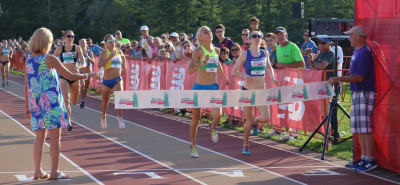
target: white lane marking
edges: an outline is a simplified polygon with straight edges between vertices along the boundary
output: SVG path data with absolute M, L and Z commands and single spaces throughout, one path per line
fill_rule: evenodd
M 188 178 L 192 180 L 201 184 L 206 185 L 206 183 L 200 181 L 190 176 L 163 163 L 153 158 L 130 147 L 119 142 L 92 129 L 87 127 L 84 125 L 73 120 L 70 121 L 73 122 L 78 125 L 86 129 L 103 137 L 125 148 L 141 155 L 146 158 L 163 166 L 171 170 Z M 115 118 L 117 118 L 116 117 L 109 115 L 107 115 Z M 94 109 L 89 108 L 89 109 L 94 110 Z M 127 122 L 126 119 L 125 122 Z M 99 113 L 101 113 L 100 111 Z
M 305 176 L 325 176 L 340 175 L 349 175 L 347 174 L 343 174 L 336 172 L 325 169 L 316 169 L 318 170 L 308 171 L 305 173 L 302 174 Z
M 248 140 L 251 141 L 251 142 L 270 147 L 275 149 L 294 154 L 300 156 L 304 157 L 317 161 L 325 163 L 341 168 L 351 171 L 353 171 L 347 168 L 340 165 L 336 164 L 323 160 L 318 159 L 299 153 L 294 152 L 263 143 L 261 143 L 256 141 Z M 189 143 L 189 142 L 168 135 L 154 130 L 135 123 L 126 120 L 126 122 L 128 122 L 132 124 L 161 134 L 184 142 Z M 360 173 L 383 180 L 400 185 L 400 182 L 393 181 L 389 179 L 385 179 L 385 178 L 368 173 L 364 172 L 358 172 Z M 136 109 L 136 110 L 153 115 L 177 121 L 182 123 L 189 124 L 191 124 L 190 123 L 179 120 L 165 116 L 160 115 L 145 111 L 138 109 Z M 211 150 L 201 146 L 197 146 L 211 152 L 213 152 L 224 156 L 226 155 Z M 220 133 L 233 137 L 240 138 L 241 140 L 241 137 L 233 135 L 223 133 L 223 132 L 218 131 L 216 132 Z M 286 178 L 285 176 L 279 175 L 273 172 L 269 172 L 284 178 Z M 233 158 L 229 156 L 225 156 L 227 157 L 240 162 L 240 160 Z M 22 86 L 24 86 L 23 84 L 10 80 L 11 81 Z M 15 96 L 19 97 L 20 96 L 14 94 L 14 93 L 7 91 L 9 93 Z M 88 107 L 87 108 L 97 112 L 102 113 L 101 112 Z M 244 164 L 248 164 L 251 166 L 255 166 L 246 162 L 242 161 Z M 87 96 L 96 99 L 102 99 L 92 96 Z M 199 128 L 208 129 L 208 127 L 200 127 L 199 125 Z M 107 114 L 108 115 L 115 118 L 117 117 Z M 331 167 L 329 166 L 325 166 L 325 168 Z M 261 168 L 256 166 L 258 170 L 259 169 Z M 20 98 L 24 100 L 25 99 L 20 97 Z
M 112 173 L 115 175 L 128 175 L 132 174 L 134 175 L 143 174 L 148 176 L 152 179 L 162 179 L 165 177 L 162 177 L 153 172 L 123 172 L 121 173 Z
M 212 171 L 206 171 L 212 173 L 226 176 L 235 178 L 238 177 L 246 177 L 241 170 L 236 170 L 228 172 Z
M 206 183 L 200 181 L 192 177 L 177 170 L 173 169 L 173 168 L 158 161 L 142 153 L 127 146 L 123 145 L 123 144 L 95 131 L 73 120 L 70 121 L 73 122 L 76 124 L 80 125 L 80 126 L 85 128 L 90 131 L 95 133 L 115 143 L 141 155 L 159 164 L 168 168 L 169 168 L 177 173 L 182 175 L 190 179 L 203 185 L 206 185 Z M 0 111 L 3 113 L 13 120 L 15 121 L 22 127 L 33 135 L 35 136 L 31 131 L 26 128 L 20 123 L 1 110 Z M 81 168 L 66 157 L 62 154 L 61 154 L 66 160 L 71 162 L 71 164 L 76 165 L 77 168 L 80 169 L 82 169 Z M 5 91 L 7 92 L 23 100 L 25 99 L 6 90 Z M 89 173 L 84 173 L 91 176 Z M 96 180 L 102 184 L 101 182 L 96 179 Z M 49 146 L 47 143 L 45 144 L 48 146 Z
M 80 171 L 86 175 L 90 178 L 95 182 L 100 185 L 104 185 L 103 183 L 90 174 L 80 167 L 75 163 L 65 156 L 64 154 L 60 153 L 60 156 L 64 158 L 64 159 L 70 163 Z M 15 122 L 29 133 L 35 137 L 35 134 L 24 126 L 18 121 L 13 118 L 4 112 L 5 111 L 0 110 L 1 113 L 5 115 L 9 118 Z M 46 146 L 50 147 L 50 145 L 46 142 L 45 141 Z
M 215 151 L 199 145 L 196 146 L 198 147 L 208 151 L 230 159 L 246 165 L 251 166 L 254 168 L 273 174 L 277 176 L 300 184 L 305 185 L 305 183 L 301 182 L 291 178 L 285 176 L 268 170 L 246 162 L 232 157 Z M 131 123 L 133 125 L 146 129 L 159 134 L 185 143 L 190 144 L 190 142 L 186 141 L 181 139 L 161 132 L 144 126 L 134 123 L 128 120 L 124 120 L 126 124 L 127 123 Z M 120 145 L 132 150 L 132 151 L 135 149 L 132 149 L 129 147 L 115 141 L 114 140 L 97 132 L 80 124 L 79 125 L 88 129 L 97 134 L 101 135 L 106 138 Z M 91 110 L 97 112 L 101 114 L 101 112 L 100 111 L 87 107 Z M 109 116 L 114 118 L 118 118 L 117 117 L 112 115 L 106 114 Z
M 28 177 L 24 174 L 22 175 L 15 175 L 18 180 L 18 181 L 22 182 L 27 181 L 33 181 L 33 177 L 30 178 L 26 178 Z

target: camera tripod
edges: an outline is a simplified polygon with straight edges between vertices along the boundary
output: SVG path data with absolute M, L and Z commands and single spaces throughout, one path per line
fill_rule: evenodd
M 351 138 L 352 138 L 352 136 L 345 139 L 339 142 L 338 141 L 339 134 L 338 131 L 338 123 L 337 114 L 338 108 L 349 118 L 351 117 L 350 116 L 348 112 L 339 104 L 338 97 L 339 92 L 340 94 L 339 83 L 335 84 L 334 85 L 334 90 L 335 94 L 332 98 L 329 104 L 329 109 L 328 114 L 309 137 L 299 150 L 301 153 L 305 147 L 309 142 L 315 135 L 316 133 L 320 133 L 319 130 L 324 124 L 326 122 L 327 122 L 324 136 L 323 147 L 322 153 L 321 160 L 324 160 L 328 136 L 330 139 L 334 145 L 340 144 L 341 143 Z M 337 59 L 338 61 L 337 51 L 338 45 L 337 47 L 338 40 L 334 40 L 335 48 L 334 70 L 334 72 L 333 77 L 337 77 Z M 330 128 L 332 129 L 333 141 L 329 135 L 330 130 L 329 128 Z

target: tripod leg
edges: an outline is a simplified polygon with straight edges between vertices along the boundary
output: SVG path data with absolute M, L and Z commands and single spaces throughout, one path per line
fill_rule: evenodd
M 307 140 L 302 146 L 299 150 L 299 152 L 302 152 L 305 147 L 314 136 L 319 130 L 323 125 L 328 118 L 328 116 L 326 116 L 314 131 L 309 137 Z
M 350 118 L 350 115 L 339 103 L 338 106 L 347 117 Z
M 326 127 L 325 135 L 323 143 L 323 148 L 322 153 L 321 160 L 324 160 L 325 153 L 327 141 L 328 138 L 330 125 L 332 113 L 334 108 L 335 107 L 331 104 L 333 103 L 331 103 L 328 114 L 328 119 Z

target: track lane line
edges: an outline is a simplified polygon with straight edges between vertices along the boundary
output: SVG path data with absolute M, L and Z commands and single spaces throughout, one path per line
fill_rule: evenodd
M 240 160 L 226 155 L 215 151 L 198 145 L 198 147 L 199 147 L 210 152 L 223 156 L 236 161 L 253 167 L 273 174 L 300 184 L 306 184 L 290 178 L 257 166 Z M 322 160 L 317 159 L 306 155 L 294 152 L 273 146 L 255 141 L 250 141 L 258 144 L 269 147 L 286 152 L 304 157 L 315 160 L 316 161 L 326 163 L 334 166 L 335 167 L 337 167 L 351 171 L 351 170 L 343 166 Z M 189 142 L 166 134 L 147 127 L 134 123 L 128 120 L 124 121 L 129 123 L 149 130 L 160 134 L 189 144 Z M 385 178 L 364 172 L 358 172 L 378 179 L 379 179 L 400 185 L 400 182 L 393 181 L 389 179 L 385 179 Z M 188 124 L 190 123 L 186 122 L 168 117 L 148 112 L 138 109 L 136 109 L 136 110 L 149 114 L 180 122 L 183 123 Z M 219 133 L 230 136 L 238 138 L 242 138 L 241 137 L 233 135 L 225 134 L 219 131 L 218 130 Z M 21 86 L 25 86 L 24 85 L 18 82 L 11 80 L 9 80 Z M 99 111 L 89 107 L 84 107 L 97 112 L 102 113 Z M 89 95 L 90 98 L 101 100 L 100 98 L 94 97 Z M 112 117 L 116 118 L 118 117 L 108 114 L 107 115 Z M 14 95 L 14 94 L 8 91 L 5 92 L 7 92 L 13 95 Z M 14 96 L 16 96 L 22 99 L 25 99 L 23 98 L 22 98 L 17 95 Z M 207 129 L 208 128 L 200 127 L 199 128 Z M 324 166 L 327 167 L 331 167 L 333 166 Z M 113 104 L 115 103 L 111 102 L 109 103 Z M 266 167 L 269 168 L 274 169 L 271 167 Z
M 100 185 L 104 185 L 103 183 L 93 176 L 83 169 L 78 165 L 71 160 L 63 154 L 60 151 L 60 156 L 62 157 L 71 164 L 75 167 L 81 172 L 88 176 L 90 178 L 95 182 Z M 24 129 L 33 136 L 36 137 L 36 136 L 33 132 L 28 129 L 18 121 L 16 120 L 12 117 L 6 113 L 2 110 L 0 108 L 0 112 L 5 115 L 10 119 L 16 123 L 21 127 Z M 51 147 L 50 146 L 46 141 L 45 144 L 47 147 Z

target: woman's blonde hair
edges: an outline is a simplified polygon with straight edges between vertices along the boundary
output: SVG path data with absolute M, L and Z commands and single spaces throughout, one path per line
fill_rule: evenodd
M 29 49 L 29 52 L 34 53 L 48 53 L 50 49 L 51 45 L 53 41 L 53 35 L 51 31 L 48 29 L 43 27 L 36 30 L 31 37 L 28 45 Z
M 205 28 L 206 28 L 210 30 L 211 29 L 207 26 L 204 26 L 200 27 L 197 31 L 196 36 L 196 40 L 200 47 L 201 44 L 199 38 L 200 34 L 201 36 L 201 31 Z

